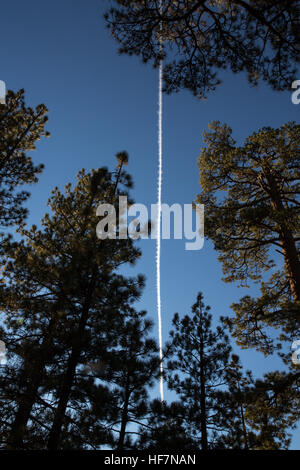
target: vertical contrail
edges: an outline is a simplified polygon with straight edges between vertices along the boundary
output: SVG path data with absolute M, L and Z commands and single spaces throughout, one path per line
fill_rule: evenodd
M 162 177 L 162 125 L 163 103 L 162 93 L 163 83 L 163 61 L 160 59 L 159 70 L 159 88 L 158 111 L 158 180 L 157 221 L 157 231 L 156 254 L 156 267 L 157 289 L 157 302 L 158 324 L 159 343 L 160 363 L 160 393 L 161 401 L 164 401 L 163 376 L 163 360 L 162 329 L 161 306 L 161 293 L 160 272 L 161 250 L 161 211 Z M 161 12 L 162 2 L 160 0 L 160 10 Z

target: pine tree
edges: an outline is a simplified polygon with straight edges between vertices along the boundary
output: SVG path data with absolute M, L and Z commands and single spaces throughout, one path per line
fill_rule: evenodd
M 254 381 L 251 372 L 243 373 L 242 366 L 239 358 L 236 354 L 232 354 L 230 362 L 226 368 L 225 376 L 226 388 L 217 392 L 219 399 L 219 407 L 218 411 L 221 416 L 224 433 L 218 436 L 216 448 L 237 449 L 250 450 L 249 436 L 252 431 L 247 420 L 247 400 L 249 397 L 249 390 Z
M 159 368 L 160 360 L 158 354 L 158 347 L 155 340 L 148 336 L 152 328 L 152 323 L 146 316 L 146 312 L 133 312 L 125 320 L 118 330 L 119 341 L 117 347 L 109 351 L 103 356 L 104 366 L 97 376 L 97 362 L 94 371 L 94 376 L 99 378 L 101 387 L 106 383 L 111 391 L 112 406 L 115 414 L 106 420 L 108 429 L 112 431 L 114 437 L 111 442 L 113 448 L 120 450 L 132 448 L 133 442 L 130 437 L 133 428 L 143 424 L 145 417 L 148 412 L 149 390 L 154 384 L 159 375 Z M 93 405 L 96 417 L 99 406 L 97 401 Z
M 288 378 L 287 374 L 282 372 L 270 372 L 264 375 L 263 379 L 254 379 L 250 371 L 244 372 L 238 356 L 233 353 L 231 361 L 226 370 L 226 378 L 227 386 L 222 390 L 218 391 L 219 399 L 219 407 L 218 411 L 221 416 L 224 432 L 217 438 L 216 448 L 251 450 L 271 450 L 288 449 L 290 442 L 289 431 L 294 428 L 299 418 L 299 397 L 298 384 L 286 385 L 280 389 L 279 385 Z
M 167 92 L 177 91 L 181 88 L 186 88 L 201 97 L 209 90 L 214 90 L 220 82 L 217 72 L 228 67 L 235 73 L 243 71 L 247 72 L 250 83 L 257 84 L 260 79 L 267 81 L 272 87 L 279 90 L 290 88 L 300 59 L 300 12 L 297 0 L 257 0 L 253 1 L 231 0 L 163 0 L 160 9 L 160 3 L 155 0 L 115 0 L 116 7 L 109 10 L 105 15 L 107 26 L 120 44 L 119 52 L 138 55 L 145 62 L 151 61 L 156 67 L 161 58 L 165 57 L 165 88 Z
M 247 295 L 238 303 L 232 304 L 237 317 L 230 321 L 233 333 L 243 347 L 253 346 L 267 353 L 273 352 L 275 347 L 265 328 L 271 326 L 284 329 L 287 334 L 299 329 L 300 273 L 299 245 L 300 235 L 299 198 L 299 133 L 300 127 L 294 123 L 288 123 L 278 129 L 264 128 L 250 136 L 242 146 L 238 146 L 232 137 L 232 131 L 228 126 L 215 122 L 210 125 L 211 132 L 203 134 L 207 148 L 203 149 L 199 158 L 200 181 L 202 190 L 196 201 L 206 205 L 206 236 L 212 240 L 219 256 L 227 282 L 239 281 L 246 285 L 249 280 L 260 283 L 262 295 L 256 300 Z M 272 269 L 272 274 L 267 282 L 265 273 Z M 275 270 L 275 258 L 279 269 Z M 278 252 L 282 257 L 282 262 L 278 258 Z
M 185 419 L 184 421 L 185 411 L 184 404 L 180 402 L 173 402 L 169 405 L 165 402 L 154 400 L 149 404 L 148 417 L 146 422 L 139 430 L 139 436 L 135 445 L 138 450 L 145 450 L 149 452 L 154 451 L 172 452 L 177 453 L 180 448 L 181 452 L 186 452 L 198 450 L 198 445 L 188 434 L 185 427 Z
M 188 434 L 193 441 L 197 441 L 203 451 L 213 447 L 215 436 L 221 429 L 221 418 L 216 411 L 218 404 L 218 397 L 217 390 L 225 384 L 225 369 L 228 364 L 231 349 L 228 337 L 221 326 L 217 326 L 216 330 L 212 330 L 212 316 L 209 312 L 209 307 L 205 307 L 202 294 L 199 292 L 196 303 L 192 307 L 192 316 L 187 315 L 180 319 L 179 315 L 175 314 L 173 321 L 174 328 L 171 332 L 172 344 L 174 357 L 168 364 L 168 382 L 169 388 L 177 393 L 185 409 L 185 426 Z
M 78 378 L 79 368 L 91 360 L 91 353 L 97 348 L 98 355 L 118 343 L 118 330 L 121 318 L 131 312 L 133 302 L 139 298 L 144 282 L 143 277 L 127 278 L 117 273 L 118 268 L 125 263 L 133 264 L 141 254 L 131 240 L 109 239 L 99 240 L 96 235 L 97 222 L 96 209 L 100 203 L 112 203 L 118 213 L 118 194 L 126 194 L 132 183 L 128 174 L 118 165 L 116 172 L 110 173 L 105 167 L 87 174 L 83 170 L 79 173 L 76 188 L 68 184 L 63 195 L 56 187 L 48 203 L 53 214 L 44 216 L 41 231 L 34 226 L 28 231 L 25 226 L 19 230 L 24 239 L 16 243 L 8 237 L 2 248 L 2 254 L 6 259 L 4 277 L 6 284 L 2 284 L 0 308 L 5 314 L 5 325 L 1 332 L 7 347 L 10 359 L 2 380 L 8 405 L 2 415 L 8 448 L 46 447 L 45 436 L 48 440 L 48 448 L 55 449 L 59 447 L 65 428 L 77 426 L 71 411 L 74 403 L 85 402 L 83 389 L 81 399 L 77 383 L 79 379 L 94 391 L 91 378 Z M 16 380 L 12 384 L 10 378 L 14 376 Z
M 299 420 L 299 379 L 296 381 L 290 374 L 285 372 L 274 371 L 266 373 L 262 379 L 257 379 L 249 391 L 247 402 L 246 418 L 252 430 L 249 436 L 249 445 L 252 450 L 269 450 L 288 449 L 291 441 L 291 431 L 296 428 L 297 423 Z
M 19 187 L 28 184 L 36 183 L 44 165 L 34 165 L 31 158 L 28 153 L 36 148 L 34 144 L 44 136 L 49 137 L 49 132 L 45 131 L 45 126 L 48 120 L 47 113 L 47 108 L 41 104 L 34 109 L 25 105 L 24 90 L 22 89 L 15 93 L 8 90 L 6 98 L 6 104 L 0 104 L 0 226 L 6 227 L 22 223 L 27 215 L 27 210 L 23 207 L 23 203 L 29 198 L 29 191 L 18 191 Z

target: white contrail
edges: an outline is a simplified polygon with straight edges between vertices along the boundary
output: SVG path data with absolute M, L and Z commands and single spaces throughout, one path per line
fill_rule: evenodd
M 161 303 L 161 291 L 160 272 L 161 250 L 161 205 L 162 183 L 162 126 L 163 104 L 162 92 L 163 84 L 163 62 L 161 59 L 159 67 L 159 88 L 158 111 L 158 185 L 157 216 L 156 263 L 157 294 L 157 302 L 158 324 L 159 343 L 160 363 L 160 393 L 161 401 L 165 400 L 164 399 L 163 367 L 163 355 L 162 332 Z M 161 8 L 161 1 L 160 6 Z

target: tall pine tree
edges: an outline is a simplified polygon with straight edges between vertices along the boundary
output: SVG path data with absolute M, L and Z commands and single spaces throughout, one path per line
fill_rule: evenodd
M 216 437 L 222 428 L 221 417 L 216 411 L 218 407 L 218 397 L 217 390 L 225 384 L 225 371 L 228 364 L 231 350 L 228 337 L 222 327 L 218 325 L 214 331 L 212 325 L 212 316 L 209 312 L 210 308 L 204 306 L 203 297 L 199 292 L 196 303 L 192 307 L 192 316 L 187 315 L 180 319 L 177 313 L 173 319 L 174 330 L 171 331 L 172 345 L 174 357 L 168 364 L 168 382 L 169 388 L 177 393 L 184 406 L 184 420 L 187 432 L 193 441 L 197 442 L 202 450 L 213 448 Z
M 118 210 L 118 195 L 125 194 L 132 184 L 119 159 L 118 168 L 112 174 L 105 168 L 86 174 L 83 170 L 79 173 L 76 187 L 67 184 L 64 195 L 56 187 L 49 201 L 52 214 L 44 217 L 41 231 L 34 226 L 28 231 L 25 227 L 20 230 L 23 240 L 15 243 L 8 237 L 2 248 L 3 261 L 6 257 L 4 276 L 5 283 L 1 287 L 1 309 L 4 314 L 5 325 L 1 332 L 7 346 L 9 360 L 1 378 L 4 391 L 3 400 L 6 404 L 2 415 L 3 435 L 7 435 L 7 448 L 46 447 L 45 436 L 49 450 L 59 448 L 64 429 L 72 423 L 72 407 L 76 398 L 77 372 L 84 363 L 91 360 L 91 350 L 104 353 L 108 347 L 118 342 L 117 334 L 121 317 L 130 313 L 132 303 L 139 298 L 144 282 L 143 277 L 127 278 L 116 272 L 123 263 L 134 263 L 140 255 L 140 251 L 134 247 L 132 240 L 109 239 L 99 240 L 96 235 L 96 227 L 99 220 L 95 213 L 99 203 L 111 203 Z M 44 427 L 43 436 L 35 429 L 38 422 L 38 428 Z
M 246 139 L 244 145 L 238 146 L 233 138 L 231 130 L 228 126 L 215 122 L 210 125 L 211 131 L 203 135 L 207 148 L 203 149 L 199 158 L 200 182 L 202 190 L 196 201 L 207 206 L 206 227 L 206 236 L 212 240 L 219 256 L 227 282 L 239 281 L 244 284 L 251 280 L 261 285 L 261 297 L 256 299 L 246 296 L 233 306 L 236 316 L 231 322 L 234 336 L 238 339 L 239 344 L 245 347 L 254 346 L 266 352 L 273 352 L 273 343 L 266 331 L 266 327 L 271 326 L 282 329 L 287 333 L 295 333 L 295 327 L 299 329 L 300 313 L 300 266 L 299 249 L 300 233 L 299 200 L 300 188 L 299 145 L 300 127 L 294 123 L 285 124 L 279 129 L 263 128 Z M 272 274 L 267 281 L 265 273 L 272 269 Z

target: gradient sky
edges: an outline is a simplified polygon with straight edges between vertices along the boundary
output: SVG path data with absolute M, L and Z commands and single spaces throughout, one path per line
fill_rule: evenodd
M 132 175 L 135 184 L 132 195 L 136 202 L 149 205 L 156 202 L 157 152 L 157 124 L 158 72 L 140 62 L 138 58 L 117 55 L 117 43 L 111 38 L 103 20 L 103 13 L 110 4 L 109 0 L 54 0 L 50 2 L 11 0 L 1 4 L 0 46 L 1 50 L 0 79 L 5 81 L 8 89 L 17 90 L 25 87 L 27 104 L 31 107 L 43 102 L 49 109 L 49 129 L 51 138 L 40 143 L 36 152 L 32 155 L 35 163 L 43 162 L 46 166 L 38 184 L 30 188 L 32 195 L 28 204 L 30 215 L 28 222 L 38 224 L 46 209 L 46 202 L 52 189 L 56 186 L 62 188 L 69 181 L 73 182 L 78 171 L 83 167 L 88 170 L 102 166 L 115 167 L 115 153 L 124 149 L 128 151 L 130 158 L 128 170 Z M 235 139 L 240 143 L 249 135 L 263 126 L 279 127 L 289 120 L 299 122 L 300 106 L 292 105 L 290 92 L 276 93 L 262 83 L 257 89 L 250 87 L 244 74 L 234 75 L 230 72 L 222 74 L 223 82 L 215 92 L 209 95 L 207 101 L 199 101 L 187 91 L 164 97 L 163 138 L 163 203 L 192 203 L 200 189 L 197 158 L 203 145 L 202 133 L 213 119 L 230 124 Z M 205 241 L 204 248 L 197 252 L 184 250 L 185 241 L 163 240 L 161 268 L 163 333 L 166 340 L 174 313 L 187 314 L 195 300 L 198 291 L 203 291 L 205 304 L 210 304 L 215 321 L 221 315 L 231 314 L 230 305 L 244 295 L 255 291 L 223 283 L 221 266 L 210 242 Z M 143 254 L 142 260 L 129 273 L 140 272 L 146 275 L 147 281 L 145 292 L 137 308 L 146 309 L 156 322 L 155 263 L 155 240 L 140 241 Z M 252 350 L 239 352 L 245 369 L 251 369 L 257 377 L 271 369 L 282 368 L 280 360 L 275 357 L 266 357 Z M 300 431 L 294 433 L 292 448 L 299 448 Z M 153 393 L 158 396 L 158 386 Z

